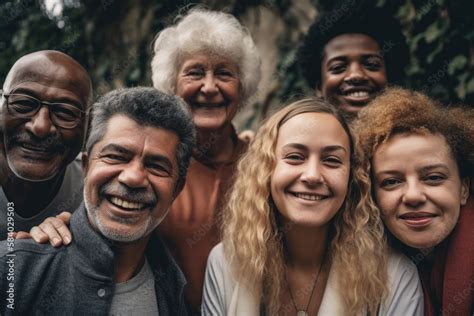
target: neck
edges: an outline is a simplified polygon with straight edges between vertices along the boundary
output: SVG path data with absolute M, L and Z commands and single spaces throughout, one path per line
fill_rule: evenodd
M 15 204 L 15 210 L 20 216 L 27 217 L 31 217 L 37 214 L 49 204 L 54 198 L 58 192 L 64 178 L 65 170 L 64 170 L 50 180 L 39 182 L 32 182 L 20 179 L 10 172 L 4 184 L 2 183 L 4 192 L 7 199 Z
M 232 125 L 228 125 L 218 130 L 209 130 L 197 129 L 197 145 L 193 155 L 197 160 L 204 160 L 208 161 L 217 162 L 226 161 L 231 158 L 235 147 L 234 140 L 232 139 L 233 129 Z
M 288 230 L 285 234 L 285 242 L 287 254 L 287 263 L 290 268 L 295 268 L 301 270 L 313 270 L 321 265 L 324 259 L 327 246 L 328 236 L 328 228 L 327 226 L 315 228 L 316 227 L 300 226 L 291 223 Z
M 114 279 L 115 283 L 122 283 L 127 281 L 134 277 L 140 270 L 142 268 L 145 261 L 145 252 L 146 246 L 150 237 L 149 236 L 132 243 L 120 243 L 116 248 L 115 253 L 114 272 L 115 270 Z

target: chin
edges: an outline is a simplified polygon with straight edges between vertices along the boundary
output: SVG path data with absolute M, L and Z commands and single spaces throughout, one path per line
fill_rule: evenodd
M 40 182 L 50 180 L 60 173 L 60 168 L 55 168 L 48 172 L 44 172 L 44 168 L 35 172 L 34 169 L 38 169 L 38 166 L 31 167 L 27 168 L 24 167 L 10 166 L 11 171 L 17 178 L 33 182 Z
M 432 248 L 436 246 L 441 242 L 432 238 L 422 238 L 402 239 L 398 238 L 402 243 L 412 248 L 418 249 L 420 250 L 425 249 Z

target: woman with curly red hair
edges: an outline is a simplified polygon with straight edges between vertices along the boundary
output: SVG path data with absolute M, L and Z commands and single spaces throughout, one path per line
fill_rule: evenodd
M 468 108 L 454 107 L 444 108 L 426 96 L 419 93 L 393 87 L 374 100 L 370 106 L 360 112 L 358 120 L 355 125 L 359 147 L 363 154 L 363 170 L 366 176 L 372 177 L 372 191 L 379 207 L 392 245 L 404 251 L 417 265 L 425 294 L 425 315 L 471 315 L 474 311 L 474 236 L 471 225 L 474 221 L 474 204 L 469 195 L 469 184 L 474 172 L 474 111 Z

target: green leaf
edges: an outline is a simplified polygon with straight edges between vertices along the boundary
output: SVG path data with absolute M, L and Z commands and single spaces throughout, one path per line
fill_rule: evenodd
M 452 75 L 457 71 L 455 70 L 460 70 L 464 68 L 466 66 L 467 62 L 468 61 L 466 57 L 462 55 L 457 55 L 457 56 L 453 58 L 449 64 L 448 71 L 449 74 Z

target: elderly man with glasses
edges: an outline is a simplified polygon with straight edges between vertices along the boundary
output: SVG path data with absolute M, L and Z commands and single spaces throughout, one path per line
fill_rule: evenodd
M 58 51 L 40 51 L 23 56 L 15 63 L 6 77 L 0 102 L 0 240 L 7 239 L 7 232 L 20 231 L 29 231 L 31 227 L 39 224 L 47 217 L 56 215 L 62 211 L 76 209 L 82 201 L 83 176 L 79 154 L 82 147 L 86 130 L 86 113 L 91 100 L 92 90 L 90 77 L 82 66 L 70 57 Z

